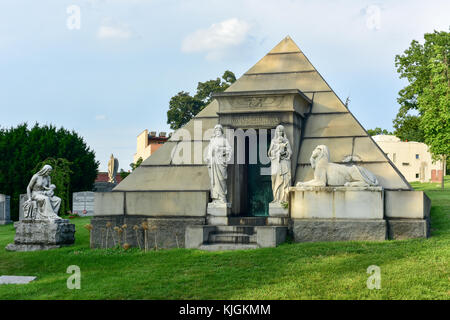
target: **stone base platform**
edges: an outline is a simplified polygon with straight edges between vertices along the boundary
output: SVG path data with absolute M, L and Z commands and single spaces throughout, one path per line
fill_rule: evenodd
M 387 222 L 388 235 L 389 239 L 399 240 L 403 239 L 420 238 L 428 238 L 430 235 L 430 226 L 429 219 L 388 219 Z
M 302 218 L 307 219 L 384 219 L 384 190 L 380 187 L 336 187 L 328 186 L 326 187 L 294 187 L 290 188 L 291 218 L 298 219 Z
M 223 203 L 211 202 L 213 203 L 208 203 L 207 210 L 207 224 L 210 225 L 228 225 L 229 220 L 228 219 L 229 216 L 231 211 L 231 204 L 229 203 Z
M 291 223 L 293 237 L 295 242 L 344 241 L 368 241 L 379 241 L 387 239 L 387 225 L 385 220 L 378 219 L 374 220 L 354 219 L 292 219 L 292 225 Z
M 288 228 L 283 226 L 223 226 L 200 225 L 196 226 L 188 226 L 186 229 L 186 238 L 185 240 L 186 248 L 193 248 L 210 251 L 227 250 L 236 250 L 275 247 L 284 242 L 286 239 Z
M 10 220 L 0 220 L 0 225 L 6 225 L 11 224 L 14 222 Z
M 6 245 L 6 250 L 13 251 L 32 251 L 53 249 L 73 244 L 75 240 L 75 225 L 70 223 L 69 220 L 63 219 L 55 220 L 51 221 L 47 220 L 39 220 L 25 219 L 14 224 L 16 231 L 14 243 Z
M 205 218 L 197 217 L 159 217 L 137 216 L 121 216 L 99 216 L 91 218 L 91 223 L 93 227 L 91 234 L 91 245 L 95 248 L 110 248 L 127 243 L 132 247 L 144 249 L 145 241 L 145 234 L 147 237 L 147 248 L 151 249 L 156 247 L 165 249 L 172 248 L 185 248 L 185 230 L 188 225 L 205 225 Z M 148 228 L 146 232 L 143 227 L 142 222 L 147 222 Z M 123 230 L 119 234 L 113 227 L 119 227 Z M 126 224 L 126 228 L 122 227 Z

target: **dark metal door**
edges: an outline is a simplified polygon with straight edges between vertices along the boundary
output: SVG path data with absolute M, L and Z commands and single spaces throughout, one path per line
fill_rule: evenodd
M 270 170 L 270 163 L 263 165 L 260 158 L 261 152 L 267 154 L 270 142 L 270 133 L 266 140 L 260 142 L 261 135 L 258 135 L 257 150 L 257 164 L 249 164 L 247 161 L 247 208 L 249 216 L 268 216 L 269 204 L 273 199 Z M 265 148 L 262 150 L 259 148 Z

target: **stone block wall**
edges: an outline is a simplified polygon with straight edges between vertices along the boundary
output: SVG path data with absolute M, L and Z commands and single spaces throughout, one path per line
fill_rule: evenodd
M 110 248 L 120 244 L 122 245 L 126 242 L 132 247 L 144 249 L 145 245 L 145 234 L 147 237 L 147 249 L 153 249 L 156 245 L 159 249 L 178 248 L 185 248 L 185 231 L 187 226 L 192 225 L 205 225 L 205 218 L 191 217 L 193 218 L 185 217 L 180 218 L 176 217 L 169 218 L 138 216 L 121 216 L 108 216 L 94 217 L 91 221 L 93 228 L 91 232 L 92 242 L 94 248 Z M 148 227 L 147 233 L 143 228 L 142 223 L 147 221 Z M 113 227 L 120 227 L 123 231 L 119 234 Z M 124 224 L 128 227 L 123 228 Z M 133 229 L 136 225 L 137 230 Z

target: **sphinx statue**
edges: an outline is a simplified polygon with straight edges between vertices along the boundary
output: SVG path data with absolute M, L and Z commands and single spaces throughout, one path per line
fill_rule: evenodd
M 333 186 L 360 187 L 378 186 L 379 183 L 375 175 L 371 172 L 363 167 L 355 165 L 348 166 L 334 163 L 330 163 L 330 153 L 328 147 L 324 145 L 319 145 L 314 150 L 311 156 L 310 161 L 311 165 L 314 170 L 314 179 L 306 182 L 299 182 L 295 185 L 298 187 L 305 186 L 318 186 L 316 187 Z

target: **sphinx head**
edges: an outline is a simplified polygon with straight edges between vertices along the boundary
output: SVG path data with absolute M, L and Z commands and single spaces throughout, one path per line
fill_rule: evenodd
M 318 145 L 314 150 L 312 153 L 310 160 L 311 165 L 313 169 L 315 168 L 318 161 L 319 161 L 325 157 L 328 163 L 330 161 L 329 150 L 327 146 L 325 145 Z

